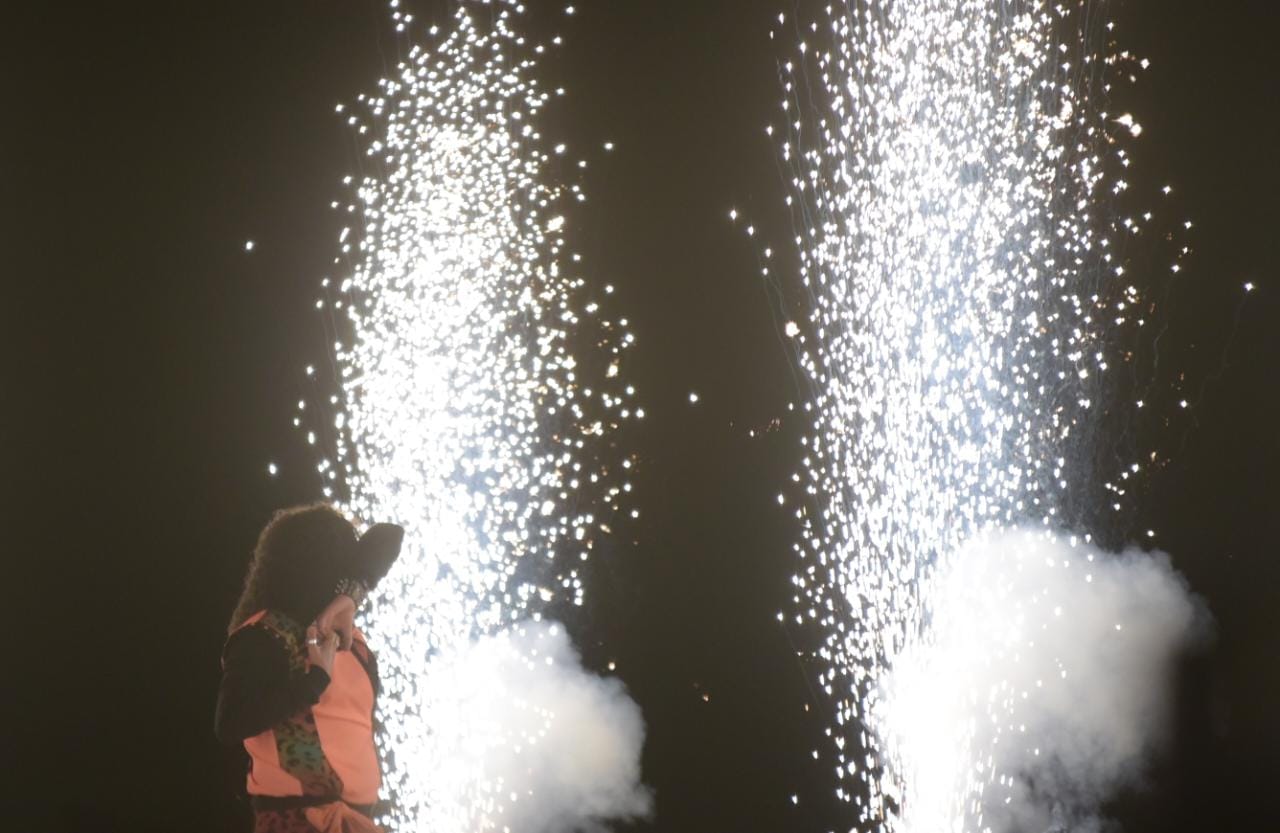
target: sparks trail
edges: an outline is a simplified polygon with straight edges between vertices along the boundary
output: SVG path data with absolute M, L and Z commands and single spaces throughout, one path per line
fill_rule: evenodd
M 549 733 L 550 706 L 526 703 L 538 715 L 503 720 L 528 736 L 479 735 L 454 689 L 429 684 L 433 673 L 455 675 L 478 667 L 471 657 L 496 655 L 473 640 L 502 639 L 508 645 L 534 645 L 536 640 L 499 634 L 520 622 L 584 603 L 583 569 L 599 537 L 609 533 L 630 488 L 614 435 L 626 421 L 644 416 L 619 368 L 633 337 L 601 308 L 564 239 L 576 205 L 585 198 L 578 184 L 556 179 L 556 157 L 565 151 L 543 134 L 544 112 L 556 95 L 539 84 L 537 69 L 548 49 L 522 34 L 524 7 L 512 0 L 460 3 L 450 26 L 418 35 L 419 24 L 392 1 L 392 22 L 406 36 L 403 58 L 373 92 L 340 109 L 364 153 L 348 212 L 354 221 L 338 241 L 351 274 L 329 290 L 335 320 L 336 368 L 342 395 L 315 411 L 332 415 L 333 453 L 317 464 L 328 495 L 343 495 L 354 517 L 396 518 L 410 530 L 404 553 L 374 600 L 368 623 L 385 671 L 386 689 L 381 698 L 387 785 L 396 805 L 389 826 L 402 830 L 489 830 L 511 822 L 513 774 L 495 771 L 490 749 L 526 748 Z
M 1112 367 L 1128 361 L 1125 346 L 1144 332 L 1143 293 L 1127 275 L 1127 243 L 1151 224 L 1151 214 L 1126 215 L 1128 147 L 1143 131 L 1131 115 L 1107 113 L 1111 85 L 1143 65 L 1109 43 L 1110 25 L 1088 4 L 1051 6 L 1036 2 L 895 0 L 835 3 L 818 23 L 790 26 L 799 43 L 781 63 L 782 119 L 770 128 L 792 186 L 786 200 L 800 257 L 796 285 L 783 290 L 802 299 L 791 335 L 807 389 L 803 453 L 793 622 L 821 634 L 813 653 L 825 665 L 817 680 L 838 709 L 831 731 L 839 798 L 856 806 L 859 825 L 868 830 L 982 829 L 983 807 L 1008 785 L 1008 775 L 990 764 L 992 737 L 951 726 L 948 772 L 922 775 L 919 751 L 902 731 L 902 706 L 887 693 L 894 660 L 927 644 L 939 582 L 966 541 L 1014 526 L 1093 529 L 1130 504 L 1129 490 L 1143 468 L 1136 453 L 1117 462 L 1103 454 L 1106 407 L 1132 412 L 1135 404 L 1117 402 Z M 1003 694 L 993 697 L 986 719 L 1003 726 L 1015 708 Z

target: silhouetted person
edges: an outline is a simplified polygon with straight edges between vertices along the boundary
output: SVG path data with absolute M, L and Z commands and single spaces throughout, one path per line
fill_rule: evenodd
M 378 677 L 374 655 L 354 626 L 355 612 L 371 588 L 386 574 L 400 551 L 404 530 L 392 524 L 375 524 L 361 537 L 352 523 L 330 505 L 320 504 L 279 511 L 260 534 L 238 606 L 231 618 L 222 658 L 223 672 L 215 715 L 215 733 L 226 743 L 242 742 L 252 761 L 246 786 L 254 809 L 254 833 L 377 833 L 371 818 L 382 780 L 374 739 L 373 716 Z

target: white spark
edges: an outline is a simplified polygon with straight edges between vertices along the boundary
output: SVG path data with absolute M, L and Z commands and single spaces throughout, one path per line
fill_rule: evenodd
M 1100 60 L 1118 74 L 1131 58 L 1097 54 L 1082 10 L 1030 1 L 845 0 L 827 5 L 827 18 L 784 66 L 783 130 L 774 138 L 792 179 L 788 198 L 800 254 L 799 281 L 811 303 L 802 315 L 812 336 L 799 360 L 810 386 L 801 500 L 795 621 L 811 623 L 827 635 L 815 652 L 824 665 L 818 680 L 837 706 L 833 737 L 838 797 L 856 805 L 860 825 L 877 831 L 977 831 L 984 801 L 997 799 L 989 739 L 944 714 L 924 759 L 903 744 L 902 714 L 883 693 L 890 668 L 928 640 L 937 579 L 975 536 L 1025 523 L 1055 529 L 1067 500 L 1102 507 L 1090 472 L 1075 466 L 1097 431 L 1101 380 L 1115 361 L 1113 349 L 1140 321 L 1096 315 L 1097 309 L 1140 303 L 1136 291 L 1120 287 L 1109 241 L 1139 231 L 1138 222 L 1113 222 L 1099 206 L 1126 190 L 1123 144 L 1143 132 L 1131 114 L 1109 118 L 1094 106 L 1104 80 L 1076 68 Z M 1001 707 L 973 718 L 1008 721 Z
M 357 263 L 341 294 L 350 334 L 335 349 L 344 396 L 335 407 L 339 435 L 330 472 L 344 474 L 351 515 L 366 520 L 396 520 L 409 530 L 402 555 L 375 595 L 367 623 L 383 669 L 382 718 L 386 784 L 396 807 L 386 824 L 397 831 L 498 831 L 547 798 L 521 792 L 518 809 L 495 759 L 520 764 L 503 751 L 540 742 L 497 725 L 487 730 L 459 719 L 458 688 L 433 684 L 433 674 L 476 668 L 474 646 L 562 606 L 583 604 L 578 564 L 616 514 L 627 512 L 611 472 L 620 470 L 610 436 L 619 420 L 606 404 L 623 398 L 619 362 L 632 340 L 624 322 L 585 312 L 587 287 L 561 237 L 582 189 L 551 182 L 539 121 L 551 95 L 536 80 L 538 45 L 529 44 L 517 27 L 525 6 L 515 0 L 459 3 L 452 25 L 430 49 L 414 44 L 392 74 L 346 111 L 371 164 L 353 188 L 358 224 L 341 235 Z M 635 783 L 615 784 L 614 814 L 641 812 L 646 801 Z M 520 692 L 485 690 L 495 702 L 518 700 Z M 545 715 L 545 731 L 557 736 L 556 717 Z M 619 778 L 635 777 L 620 757 Z M 593 345 L 588 353 L 574 354 L 579 342 Z M 503 643 L 529 648 L 529 639 Z M 581 822 L 558 815 L 567 827 Z

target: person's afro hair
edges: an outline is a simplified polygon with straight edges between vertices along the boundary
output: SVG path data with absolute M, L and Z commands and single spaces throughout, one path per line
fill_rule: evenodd
M 310 623 L 333 597 L 338 580 L 347 576 L 354 557 L 358 539 L 355 525 L 327 502 L 284 509 L 276 512 L 259 536 L 248 571 L 241 596 L 229 623 L 229 632 L 234 630 L 259 610 L 270 609 L 283 613 L 303 625 Z

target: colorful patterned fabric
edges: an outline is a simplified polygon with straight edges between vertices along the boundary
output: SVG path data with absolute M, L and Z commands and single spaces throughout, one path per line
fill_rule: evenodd
M 287 718 L 272 729 L 244 742 L 254 763 L 249 777 L 248 789 L 251 794 L 324 796 L 341 797 L 344 790 L 343 782 L 331 765 L 325 753 L 312 709 L 307 708 Z M 262 611 L 246 620 L 242 627 L 260 627 L 270 633 L 285 649 L 291 673 L 296 675 L 305 674 L 308 665 L 305 643 L 305 628 L 285 615 L 275 611 Z

